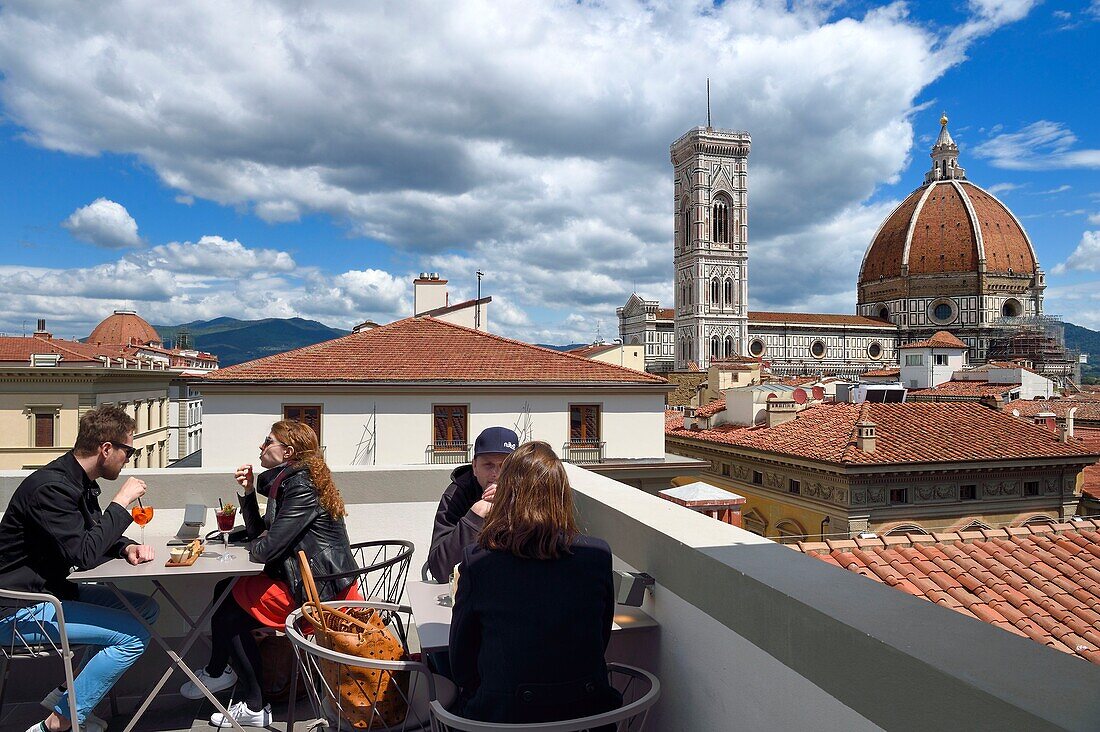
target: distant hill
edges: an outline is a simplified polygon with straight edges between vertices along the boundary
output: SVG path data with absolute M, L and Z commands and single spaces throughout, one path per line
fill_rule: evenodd
M 273 318 L 249 321 L 226 317 L 221 317 L 207 321 L 194 321 L 178 325 L 153 325 L 165 343 L 174 342 L 180 329 L 185 328 L 190 331 L 192 342 L 196 349 L 218 355 L 220 367 L 228 366 L 347 335 L 350 331 L 332 328 L 319 322 L 300 318 L 281 319 Z
M 1089 363 L 1082 366 L 1082 380 L 1100 379 L 1100 332 L 1066 322 L 1065 327 L 1065 341 L 1068 348 L 1075 349 L 1089 355 Z
M 562 345 L 540 344 L 534 344 L 544 348 L 563 352 L 591 344 L 581 343 L 575 343 L 573 344 Z

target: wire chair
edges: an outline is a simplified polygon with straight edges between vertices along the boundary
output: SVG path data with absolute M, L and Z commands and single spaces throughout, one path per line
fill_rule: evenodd
M 398 603 L 403 595 L 415 546 L 412 542 L 397 539 L 363 542 L 350 545 L 359 569 L 327 575 L 315 575 L 315 580 L 319 582 L 350 577 L 355 577 L 361 594 L 364 599 L 388 603 Z
M 64 666 L 70 718 L 75 726 L 77 718 L 77 702 L 74 684 L 73 651 L 69 644 L 61 602 L 53 595 L 46 593 L 35 593 L 0 589 L 0 660 L 0 710 L 2 710 L 11 665 L 15 662 L 57 656 L 61 658 Z M 54 619 L 46 622 L 47 610 L 52 606 Z
M 301 607 L 287 616 L 286 635 L 292 644 L 311 704 L 320 724 L 331 730 L 367 729 L 388 732 L 408 732 L 427 729 L 430 724 L 428 703 L 437 699 L 448 705 L 453 699 L 457 691 L 449 681 L 432 673 L 426 664 L 418 660 L 392 661 L 354 656 L 324 648 L 315 641 L 311 623 L 304 616 Z M 324 606 L 336 608 L 372 608 L 380 612 L 386 628 L 409 651 L 407 630 L 412 624 L 412 607 L 390 603 L 366 601 L 323 602 Z M 388 715 L 381 703 L 372 704 L 366 713 L 363 706 L 351 706 L 348 696 L 376 700 L 385 695 L 408 709 L 396 719 Z
M 578 719 L 528 724 L 512 724 L 481 722 L 462 718 L 446 710 L 445 705 L 433 700 L 430 705 L 431 732 L 517 732 L 525 730 L 537 730 L 541 732 L 641 732 L 650 710 L 659 698 L 660 686 L 658 679 L 647 671 L 623 664 L 611 663 L 607 665 L 610 684 L 622 693 L 624 704 L 619 709 Z

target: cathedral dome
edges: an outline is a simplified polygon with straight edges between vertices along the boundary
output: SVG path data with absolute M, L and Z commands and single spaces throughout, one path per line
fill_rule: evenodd
M 958 166 L 958 149 L 948 132 L 946 116 L 941 121 L 940 135 L 931 153 L 933 164 L 922 187 L 910 194 L 887 218 L 876 233 L 865 255 L 859 278 L 860 285 L 897 277 L 965 273 L 997 273 L 1013 275 L 1034 275 L 1039 268 L 1034 249 L 1025 231 L 1011 211 L 992 194 L 967 180 L 963 169 Z
M 158 333 L 150 324 L 133 311 L 127 310 L 116 310 L 113 314 L 105 319 L 96 326 L 88 337 L 87 342 L 93 344 L 129 346 L 133 344 L 137 345 L 158 344 L 162 342 Z
M 909 195 L 883 222 L 866 253 L 860 275 L 860 285 L 882 279 L 911 275 L 983 272 L 1034 275 L 1038 264 L 1031 242 L 1017 219 L 1005 205 L 989 192 L 966 180 L 951 179 L 931 182 Z

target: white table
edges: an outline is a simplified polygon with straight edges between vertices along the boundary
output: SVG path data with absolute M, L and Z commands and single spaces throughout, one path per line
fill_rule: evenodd
M 211 616 L 229 595 L 238 577 L 261 574 L 263 566 L 248 560 L 248 547 L 231 545 L 228 552 L 233 558 L 227 561 L 218 561 L 224 550 L 219 540 L 206 543 L 206 550 L 191 567 L 164 567 L 170 557 L 167 543 L 171 535 L 147 532 L 146 543 L 156 548 L 156 557 L 153 561 L 133 566 L 123 559 L 111 560 L 93 569 L 71 574 L 68 578 L 75 582 L 94 582 L 109 587 L 127 609 L 149 632 L 151 636 L 165 651 L 171 660 L 170 665 L 137 710 L 123 732 L 131 732 L 151 703 L 177 667 L 189 677 L 222 714 L 228 716 L 228 711 L 202 683 L 183 660 L 186 654 Z M 118 588 L 115 582 L 135 579 L 148 579 L 191 627 L 179 650 L 175 651 L 153 626 L 149 625 Z M 175 578 L 193 578 L 198 576 L 214 579 L 231 578 L 225 590 L 208 605 L 198 618 L 192 619 L 166 587 Z M 233 727 L 243 732 L 243 728 L 234 721 Z
M 409 581 L 406 585 L 406 591 L 423 653 L 447 650 L 449 642 L 449 633 L 452 611 L 452 602 L 449 585 L 429 583 L 420 581 Z M 656 627 L 658 623 L 639 608 L 617 604 L 612 626 L 613 635 L 620 632 Z

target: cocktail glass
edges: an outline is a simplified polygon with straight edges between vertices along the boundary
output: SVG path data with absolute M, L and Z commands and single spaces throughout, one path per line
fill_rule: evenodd
M 236 509 L 230 505 L 227 506 L 216 512 L 216 520 L 223 539 L 223 552 L 218 561 L 228 561 L 233 559 L 234 557 L 228 553 L 228 538 L 230 533 L 234 527 L 236 515 Z
M 131 512 L 134 522 L 140 526 L 141 538 L 140 544 L 145 544 L 144 537 L 145 525 L 151 521 L 154 514 L 154 510 L 152 506 L 139 505 L 133 507 Z

